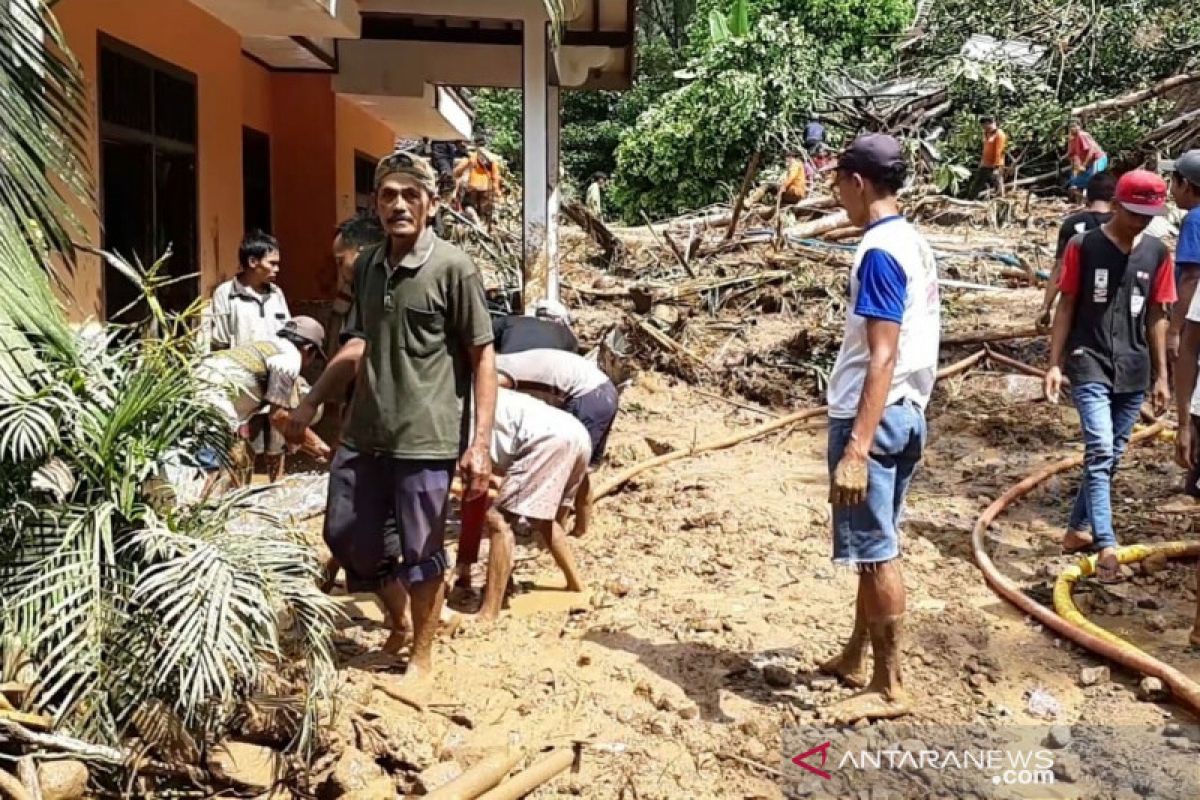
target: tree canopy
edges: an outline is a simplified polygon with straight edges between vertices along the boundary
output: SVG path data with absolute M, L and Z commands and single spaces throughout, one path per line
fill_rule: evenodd
M 1059 162 L 1071 109 L 1099 99 L 1114 97 L 1200 66 L 1200 18 L 1190 0 L 1098 0 L 1087 4 L 1057 0 L 1017 0 L 982 14 L 974 0 L 928 0 L 918 13 L 913 0 L 649 0 L 639 4 L 638 72 L 632 89 L 625 93 L 569 91 L 563 97 L 563 160 L 568 183 L 579 187 L 598 169 L 614 175 L 610 205 L 628 220 L 665 215 L 728 198 L 756 149 L 771 159 L 793 144 L 808 115 L 826 108 L 831 79 L 844 74 L 872 82 L 910 75 L 943 82 L 951 107 L 939 120 L 938 148 L 948 163 L 972 168 L 979 156 L 979 114 L 997 114 L 1011 139 L 1011 151 L 1025 175 L 1052 170 Z M 1167 95 L 1089 119 L 1088 126 L 1118 163 L 1132 163 L 1146 157 L 1146 133 L 1175 116 L 1179 98 Z M 516 166 L 520 165 L 519 92 L 482 92 L 479 107 L 479 124 L 493 136 L 494 146 Z M 1019 66 L 997 55 L 981 59 L 962 56 L 965 43 L 975 34 L 1027 43 L 1042 54 L 1033 65 Z M 833 115 L 836 139 L 857 134 L 855 124 Z

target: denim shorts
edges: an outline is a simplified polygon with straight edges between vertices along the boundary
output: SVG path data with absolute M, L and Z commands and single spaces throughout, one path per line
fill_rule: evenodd
M 619 394 L 611 380 L 606 382 L 590 392 L 572 400 L 565 405 L 564 409 L 583 424 L 591 439 L 592 449 L 590 464 L 594 467 L 599 464 L 605 453 L 607 440 L 618 411 Z
M 870 452 L 868 466 L 868 487 L 865 502 L 852 506 L 835 506 L 832 510 L 833 542 L 833 560 L 839 564 L 860 567 L 890 561 L 900 556 L 899 525 L 906 493 L 925 446 L 927 431 L 923 410 L 913 402 L 905 400 L 887 407 L 878 426 Z M 828 435 L 828 467 L 831 479 L 850 439 L 855 420 L 830 418 Z
M 440 579 L 448 564 L 444 546 L 445 525 L 449 503 L 450 488 L 456 467 L 456 461 L 410 460 L 357 452 L 343 445 L 337 452 L 331 465 L 324 536 L 332 554 L 346 570 L 348 589 L 353 592 L 376 591 L 382 584 L 397 580 L 409 585 Z

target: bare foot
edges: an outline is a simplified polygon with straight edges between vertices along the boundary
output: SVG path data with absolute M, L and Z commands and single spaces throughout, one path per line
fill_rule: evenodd
M 905 715 L 911 711 L 907 695 L 901 690 L 885 691 L 869 689 L 854 695 L 831 706 L 824 711 L 822 716 L 837 724 L 848 724 L 862 719 L 869 720 L 889 719 Z
M 1068 530 L 1061 541 L 1061 546 L 1064 554 L 1073 554 L 1090 549 L 1093 545 L 1094 541 L 1092 536 L 1085 531 Z
M 857 658 L 845 651 L 836 657 L 828 660 L 818 665 L 818 670 L 823 673 L 837 678 L 846 685 L 852 688 L 861 689 L 867 685 L 868 677 L 865 665 L 865 654 L 859 654 Z
M 414 664 L 410 663 L 405 675 L 398 682 L 386 686 L 383 691 L 394 698 L 421 711 L 425 710 L 433 695 L 433 676 L 431 671 L 424 670 Z M 382 688 L 384 684 L 378 684 Z
M 404 647 L 407 643 L 409 638 L 409 633 L 406 627 L 405 628 L 393 629 L 389 637 L 381 648 L 381 652 L 390 655 L 397 655 Z

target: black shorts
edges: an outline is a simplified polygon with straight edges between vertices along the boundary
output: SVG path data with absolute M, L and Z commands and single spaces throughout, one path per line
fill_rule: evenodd
M 341 446 L 331 463 L 324 537 L 332 554 L 346 570 L 348 591 L 356 592 L 373 591 L 392 579 L 411 584 L 441 579 L 448 565 L 445 549 L 445 525 L 449 503 L 450 488 L 456 467 L 455 460 L 411 460 L 365 454 Z

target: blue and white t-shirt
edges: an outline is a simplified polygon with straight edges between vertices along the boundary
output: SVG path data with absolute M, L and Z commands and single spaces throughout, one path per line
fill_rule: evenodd
M 850 278 L 850 307 L 843 342 L 829 382 L 827 400 L 831 418 L 850 419 L 856 416 L 870 358 L 866 324 L 871 318 L 899 323 L 901 327 L 895 369 L 886 404 L 890 405 L 908 399 L 925 409 L 933 389 L 937 370 L 940 335 L 940 314 L 937 266 L 933 251 L 916 229 L 901 216 L 892 216 L 877 221 L 868 226 L 858 247 Z
M 1181 223 L 1176 247 L 1175 260 L 1177 268 L 1181 265 L 1200 265 L 1200 206 L 1188 211 Z

